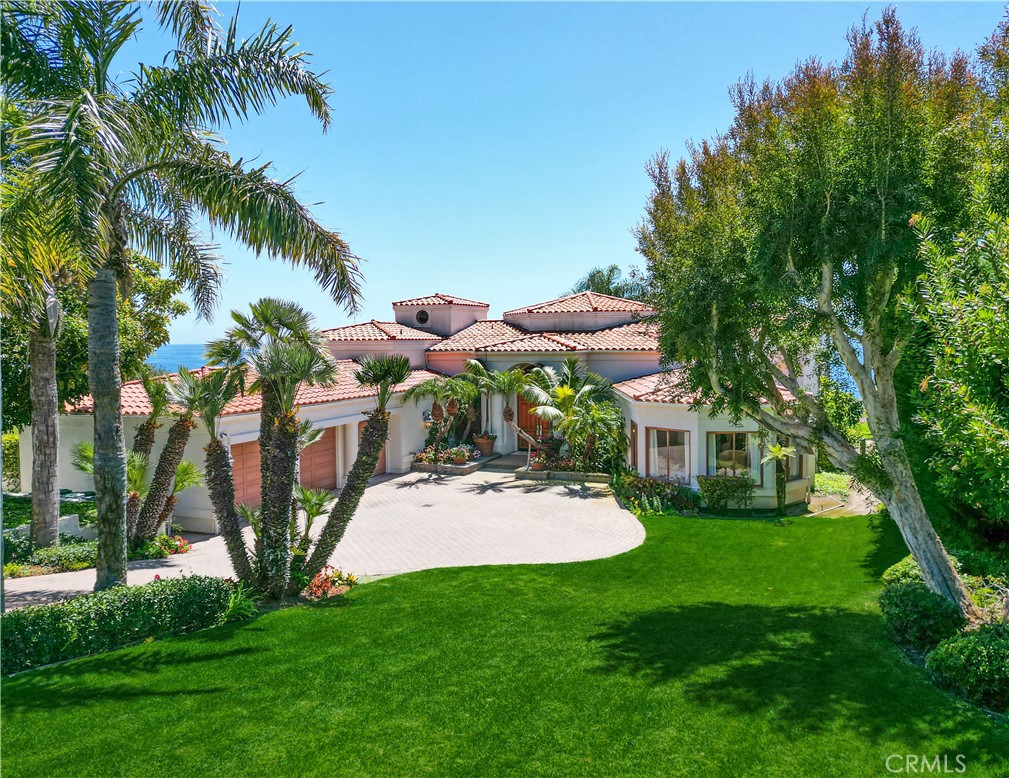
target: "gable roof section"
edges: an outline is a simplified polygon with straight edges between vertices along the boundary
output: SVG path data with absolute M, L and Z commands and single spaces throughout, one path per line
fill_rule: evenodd
M 395 322 L 372 320 L 366 322 L 321 330 L 322 337 L 328 341 L 369 341 L 414 340 L 441 341 L 440 336 Z
M 589 291 L 574 294 L 548 301 L 508 311 L 503 315 L 569 313 L 612 312 L 635 312 L 645 314 L 650 314 L 656 312 L 653 308 L 640 302 Z
M 489 304 L 484 302 L 476 301 L 461 297 L 439 293 L 432 295 L 424 296 L 397 301 L 392 303 L 393 306 L 430 306 L 451 305 L 480 307 L 489 308 Z
M 573 351 L 625 351 L 658 352 L 658 331 L 655 323 L 639 321 L 590 332 L 531 332 L 510 323 L 499 320 L 490 320 L 475 323 L 469 327 L 431 347 L 429 352 L 501 353 Z
M 482 347 L 525 337 L 529 335 L 527 331 L 515 326 L 499 320 L 488 320 L 476 322 L 428 349 L 431 352 L 473 352 Z
M 661 371 L 613 384 L 613 389 L 633 401 L 644 402 L 689 405 L 699 401 L 699 393 L 690 389 L 685 370 L 681 367 L 667 371 Z M 779 384 L 778 389 L 786 402 L 794 401 L 795 397 L 791 392 Z
M 336 360 L 338 371 L 337 379 L 330 384 L 300 387 L 296 400 L 298 405 L 303 406 L 326 404 L 375 396 L 378 391 L 373 387 L 363 386 L 356 381 L 354 373 L 360 365 L 353 360 Z M 121 413 L 125 416 L 147 416 L 151 411 L 152 407 L 140 380 L 123 382 L 121 396 Z M 226 416 L 260 412 L 263 400 L 259 394 L 251 395 L 247 394 L 229 402 L 221 416 Z M 412 370 L 407 380 L 393 389 L 394 393 L 400 393 L 425 380 L 438 377 L 438 374 L 425 370 Z M 89 395 L 83 398 L 74 406 L 67 405 L 65 409 L 67 413 L 92 413 L 94 408 L 93 398 Z M 204 373 L 214 369 L 205 367 L 192 372 Z

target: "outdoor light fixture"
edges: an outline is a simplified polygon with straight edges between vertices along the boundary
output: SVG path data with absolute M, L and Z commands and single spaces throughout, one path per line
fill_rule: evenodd
M 433 420 L 430 411 L 425 410 L 422 415 L 422 423 L 425 428 L 430 428 L 433 423 Z

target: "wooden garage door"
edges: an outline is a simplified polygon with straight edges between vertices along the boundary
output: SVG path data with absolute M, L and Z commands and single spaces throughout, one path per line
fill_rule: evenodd
M 384 445 L 379 456 L 377 464 L 374 473 L 377 476 L 386 473 L 386 448 Z M 366 422 L 360 422 L 358 430 L 359 436 L 359 442 L 363 432 Z
M 320 439 L 302 451 L 300 463 L 300 482 L 304 487 L 331 490 L 337 487 L 336 431 L 336 427 L 330 427 L 325 429 L 324 433 Z
M 260 452 L 258 440 L 246 443 L 234 445 L 230 448 L 233 459 L 233 472 L 236 503 L 244 503 L 256 508 L 261 502 L 261 487 Z

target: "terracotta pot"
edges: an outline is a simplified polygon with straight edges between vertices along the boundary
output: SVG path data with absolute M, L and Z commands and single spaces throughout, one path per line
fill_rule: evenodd
M 459 456 L 454 456 L 452 461 L 456 465 L 462 465 L 466 463 L 469 457 L 462 455 Z
M 478 438 L 474 438 L 474 442 L 479 451 L 481 456 L 490 456 L 494 452 L 495 438 Z
M 534 471 L 542 471 L 546 469 L 546 464 L 542 462 L 530 462 L 530 469 Z

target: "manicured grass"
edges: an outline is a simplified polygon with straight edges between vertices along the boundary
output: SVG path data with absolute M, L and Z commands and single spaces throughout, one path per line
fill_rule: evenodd
M 31 497 L 13 497 L 4 495 L 3 499 L 3 527 L 10 528 L 31 522 Z M 78 513 L 81 525 L 96 523 L 96 506 L 94 501 L 68 502 L 60 503 L 60 515 L 64 516 Z
M 851 477 L 843 473 L 824 472 L 816 472 L 814 477 L 815 491 L 821 493 L 843 497 L 847 496 L 851 487 Z
M 372 582 L 353 590 L 343 604 L 296 607 L 239 624 L 132 648 L 6 679 L 2 686 L 4 776 L 114 775 L 525 775 L 886 776 L 885 758 L 895 754 L 966 756 L 967 776 L 1009 775 L 1009 726 L 933 688 L 921 669 L 908 663 L 888 639 L 875 602 L 879 573 L 905 553 L 892 525 L 874 529 L 866 518 L 798 518 L 785 527 L 761 520 L 659 517 L 646 520 L 646 545 L 620 557 L 578 564 L 474 568 L 425 572 Z

